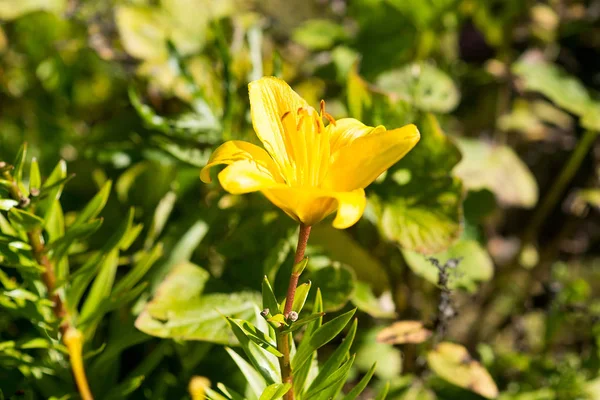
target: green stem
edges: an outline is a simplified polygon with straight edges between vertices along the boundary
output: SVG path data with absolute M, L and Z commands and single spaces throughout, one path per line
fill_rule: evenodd
M 283 355 L 279 360 L 283 384 L 290 383 L 292 386 L 285 396 L 285 400 L 294 400 L 293 376 L 291 368 L 290 351 L 290 333 L 283 333 L 280 331 L 277 335 L 277 348 Z M 304 255 L 311 230 L 311 226 L 300 224 L 300 228 L 297 247 L 294 260 L 294 266 L 304 259 Z M 292 308 L 300 273 L 292 272 L 289 283 L 286 299 L 285 308 L 283 313 L 286 319 L 288 318 Z
M 585 157 L 592 146 L 599 132 L 588 130 L 581 139 L 549 191 L 545 196 L 541 204 L 533 215 L 532 219 L 524 233 L 522 242 L 524 247 L 534 239 L 541 226 L 560 199 L 566 188 L 579 168 Z

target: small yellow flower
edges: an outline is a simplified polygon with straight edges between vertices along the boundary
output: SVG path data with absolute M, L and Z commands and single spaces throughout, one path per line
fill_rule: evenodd
M 309 226 L 317 223 L 336 210 L 337 214 L 333 222 L 334 227 L 344 229 L 356 223 L 363 214 L 366 203 L 364 188 L 411 150 L 420 139 L 419 131 L 413 124 L 389 131 L 382 126 L 370 127 L 355 119 L 346 118 L 335 121 L 325 110 L 322 101 L 320 114 L 310 106 L 282 80 L 272 77 L 265 77 L 249 84 L 249 90 L 253 127 L 265 149 L 244 141 L 228 141 L 215 150 L 200 175 L 202 182 L 211 183 L 209 169 L 220 164 L 229 165 L 217 175 L 224 189 L 233 194 L 239 194 L 260 191 L 274 204 L 295 220 Z M 323 118 L 330 122 L 324 126 Z

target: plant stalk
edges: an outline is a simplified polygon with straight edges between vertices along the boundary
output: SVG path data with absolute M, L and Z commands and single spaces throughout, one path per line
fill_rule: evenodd
M 28 241 L 32 248 L 32 253 L 37 263 L 45 269 L 42 275 L 42 279 L 46 287 L 48 296 L 54 303 L 53 311 L 59 322 L 59 329 L 62 339 L 68 350 L 72 372 L 80 395 L 83 400 L 94 400 L 86 377 L 82 356 L 83 336 L 71 323 L 68 317 L 68 310 L 58 293 L 55 292 L 56 284 L 55 268 L 47 255 L 41 228 L 37 227 L 27 232 Z M 28 199 L 23 196 L 16 182 L 8 172 L 4 172 L 4 177 L 11 182 L 10 193 L 13 198 L 26 207 L 29 204 Z
M 294 400 L 293 375 L 292 375 L 290 359 L 290 341 L 291 333 L 277 333 L 277 345 L 278 349 L 283 355 L 279 360 L 283 384 L 290 383 L 292 386 L 285 395 L 285 400 Z M 300 228 L 297 247 L 294 260 L 294 266 L 304 259 L 304 255 L 311 230 L 311 226 L 300 224 Z M 301 273 L 293 272 L 291 273 L 283 316 L 287 319 L 292 309 L 294 299 L 299 278 Z

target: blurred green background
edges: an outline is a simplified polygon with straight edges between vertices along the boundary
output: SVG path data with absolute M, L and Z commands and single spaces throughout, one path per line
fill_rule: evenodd
M 193 307 L 181 299 L 152 299 L 156 288 L 182 262 L 190 261 L 208 271 L 205 293 L 225 293 L 243 304 L 257 294 L 264 274 L 271 279 L 279 296 L 285 291 L 295 244 L 295 224 L 260 195 L 230 196 L 217 184 L 203 185 L 197 175 L 213 149 L 225 140 L 240 139 L 257 142 L 249 120 L 247 82 L 268 74 L 282 77 L 314 107 L 323 98 L 334 118 L 352 116 L 370 125 L 383 124 L 389 129 L 415 122 L 423 135 L 418 147 L 367 190 L 369 202 L 364 218 L 348 231 L 335 231 L 327 220 L 315 228 L 310 241 L 308 278 L 323 291 L 327 316 L 356 305 L 360 309 L 355 379 L 379 361 L 370 394 L 388 380 L 392 384 L 391 399 L 478 399 L 476 392 L 446 382 L 443 371 L 432 371 L 423 360 L 428 344 L 395 346 L 374 341 L 377 332 L 394 320 L 421 320 L 433 327 L 438 338 L 463 344 L 487 368 L 505 400 L 600 399 L 600 192 L 598 188 L 600 168 L 600 1 L 565 0 L 311 0 L 307 1 L 193 0 L 0 0 L 0 160 L 12 163 L 24 141 L 28 144 L 27 164 L 36 156 L 45 178 L 62 158 L 74 175 L 60 196 L 67 226 L 106 182 L 113 181 L 100 230 L 68 250 L 72 271 L 99 250 L 133 206 L 135 222 L 144 226 L 140 236 L 120 254 L 117 282 L 139 255 L 160 243 L 163 253 L 147 274 L 148 288 L 106 315 L 86 337 L 88 376 L 97 398 L 186 399 L 189 379 L 198 374 L 243 390 L 243 378 L 221 345 L 236 345 L 226 326 L 196 315 L 190 320 L 171 315 L 177 328 L 165 328 L 169 307 Z M 0 387 L 5 398 L 77 398 L 65 357 L 44 348 L 22 348 L 18 354 L 2 344 L 40 336 L 39 328 L 7 305 L 15 298 L 3 279 L 0 316 Z M 453 318 L 439 311 L 438 270 L 428 258 L 461 260 L 450 272 Z M 0 255 L 3 278 L 26 282 Z M 167 309 L 167 316 L 151 311 L 158 302 Z M 139 322 L 133 322 L 145 311 L 151 320 Z

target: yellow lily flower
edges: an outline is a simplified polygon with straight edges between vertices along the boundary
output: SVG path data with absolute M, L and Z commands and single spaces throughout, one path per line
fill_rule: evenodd
M 421 138 L 415 124 L 388 131 L 383 126 L 369 127 L 355 119 L 346 118 L 335 121 L 325 110 L 322 101 L 320 114 L 295 92 L 282 80 L 272 77 L 265 77 L 249 83 L 249 92 L 253 127 L 264 148 L 242 141 L 228 141 L 216 149 L 199 175 L 204 183 L 211 182 L 209 169 L 217 165 L 224 164 L 229 165 L 218 174 L 218 179 L 225 190 L 233 194 L 240 194 L 259 191 L 296 221 L 308 226 L 314 225 L 336 210 L 337 214 L 333 222 L 335 228 L 344 229 L 356 223 L 363 214 L 366 204 L 364 188 L 411 150 Z M 330 122 L 324 126 L 323 117 Z

